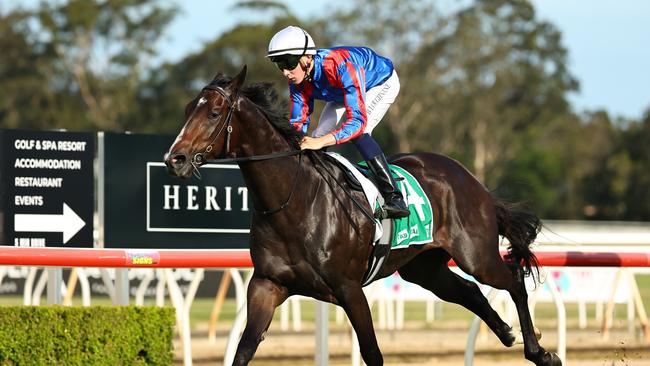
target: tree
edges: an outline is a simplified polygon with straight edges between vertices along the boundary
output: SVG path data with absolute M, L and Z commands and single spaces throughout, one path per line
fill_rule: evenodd
M 471 0 L 440 12 L 433 0 L 414 2 L 391 0 L 354 1 L 343 10 L 333 10 L 308 20 L 297 19 L 281 2 L 265 0 L 241 1 L 231 10 L 247 12 L 251 17 L 204 45 L 203 49 L 176 62 L 152 68 L 147 61 L 156 54 L 155 44 L 174 15 L 174 8 L 159 0 L 66 0 L 38 5 L 34 10 L 14 9 L 0 14 L 0 86 L 0 127 L 66 128 L 77 130 L 122 130 L 176 133 L 182 123 L 185 104 L 219 72 L 233 75 L 248 63 L 248 82 L 270 81 L 286 96 L 286 82 L 272 63 L 265 58 L 268 41 L 275 32 L 288 25 L 299 25 L 310 31 L 319 48 L 345 44 L 370 46 L 393 60 L 401 82 L 400 96 L 374 134 L 387 153 L 433 151 L 450 155 L 465 164 L 486 186 L 509 199 L 528 201 L 541 217 L 649 220 L 650 152 L 645 142 L 650 138 L 650 109 L 642 121 L 612 120 L 605 110 L 574 114 L 566 96 L 579 88 L 576 80 L 566 68 L 567 56 L 560 33 L 552 24 L 539 20 L 532 5 L 526 0 Z M 312 118 L 316 123 L 322 104 L 317 104 Z
M 629 183 L 625 186 L 626 190 L 625 194 L 626 210 L 623 217 L 626 219 L 650 221 L 650 147 L 648 143 L 650 140 L 650 108 L 648 108 L 642 120 L 637 123 L 632 123 L 624 134 L 624 145 L 627 151 L 631 165 L 629 175 Z
M 581 168 L 566 147 L 582 148 L 572 138 L 581 139 L 578 134 L 562 135 L 561 131 L 584 132 L 581 119 L 572 113 L 567 98 L 568 93 L 577 90 L 579 84 L 566 68 L 567 54 L 560 33 L 552 24 L 537 19 L 534 8 L 527 0 L 478 1 L 445 13 L 438 11 L 430 2 L 406 3 L 363 2 L 332 18 L 327 34 L 334 39 L 369 45 L 395 60 L 402 87 L 397 101 L 391 108 L 387 119 L 378 129 L 389 125 L 391 133 L 381 143 L 385 146 L 397 146 L 397 151 L 438 151 L 458 158 L 485 184 L 512 199 L 529 200 L 541 213 L 563 216 L 581 213 L 581 183 L 591 170 Z
M 58 126 L 52 122 L 54 107 L 65 105 L 49 87 L 46 81 L 54 72 L 53 65 L 56 55 L 40 40 L 32 34 L 30 27 L 31 12 L 20 9 L 15 9 L 5 14 L 0 13 L 0 49 L 4 50 L 0 61 L 0 95 L 0 126 L 6 128 L 30 127 L 35 128 L 51 128 Z
M 620 145 L 620 133 L 605 111 L 597 111 L 580 116 L 566 114 L 527 129 L 521 133 L 521 141 L 530 143 L 518 149 L 519 152 L 504 165 L 505 169 L 497 192 L 506 196 L 530 201 L 536 212 L 544 217 L 559 219 L 602 218 L 605 211 L 610 211 L 613 206 L 606 208 L 603 192 L 610 192 L 609 180 L 604 179 L 613 177 L 610 171 L 603 177 L 603 168 L 616 152 Z M 532 152 L 539 156 L 523 163 Z M 525 173 L 526 179 L 520 179 Z
M 408 69 L 409 94 L 401 100 L 420 101 L 425 112 L 424 121 L 415 125 L 410 135 L 419 137 L 414 143 L 416 149 L 431 149 L 432 141 L 443 152 L 457 156 L 469 166 L 480 180 L 491 186 L 498 186 L 503 170 L 504 162 L 516 156 L 519 149 L 529 145 L 531 141 L 519 142 L 520 137 L 531 137 L 522 132 L 571 112 L 565 94 L 577 88 L 577 83 L 566 68 L 566 51 L 561 42 L 560 34 L 554 26 L 536 19 L 532 5 L 526 1 L 477 1 L 469 7 L 453 15 L 445 28 L 434 42 L 424 45 Z
M 444 26 L 445 21 L 433 1 L 424 1 L 372 0 L 370 1 L 355 1 L 350 9 L 342 10 L 315 20 L 312 26 L 321 41 L 322 47 L 329 47 L 343 44 L 368 46 L 393 60 L 396 69 L 401 80 L 402 88 L 398 99 L 389 110 L 387 116 L 373 133 L 382 145 L 396 147 L 387 149 L 391 152 L 409 152 L 414 150 L 413 141 L 414 137 L 411 132 L 413 126 L 422 122 L 422 118 L 427 112 L 426 107 L 417 96 L 405 93 L 407 88 L 413 90 L 414 86 L 411 80 L 422 76 L 409 71 L 422 46 L 430 43 Z
M 181 124 L 185 105 L 218 73 L 233 75 L 240 71 L 244 64 L 248 65 L 247 83 L 264 81 L 274 83 L 278 89 L 286 90 L 286 82 L 280 77 L 276 66 L 265 57 L 269 40 L 277 30 L 292 24 L 301 24 L 291 14 L 287 13 L 268 24 L 240 24 L 205 45 L 203 49 L 182 59 L 176 63 L 165 64 L 151 73 L 151 77 L 143 84 L 138 96 L 138 103 L 141 107 L 139 116 L 132 119 L 133 123 L 129 126 L 132 131 L 153 131 L 176 132 Z M 155 120 L 157 123 L 146 125 L 141 122 Z
M 56 3 L 41 2 L 36 8 L 28 10 L 15 9 L 2 16 L 0 27 L 0 43 L 7 52 L 0 62 L 0 81 L 3 86 L 0 108 L 0 124 L 7 127 L 18 127 L 120 130 L 130 109 L 137 107 L 133 105 L 133 98 L 147 66 L 148 57 L 154 54 L 154 46 L 162 31 L 172 18 L 174 8 L 160 5 L 158 0 L 123 0 L 119 1 L 97 0 L 70 0 Z

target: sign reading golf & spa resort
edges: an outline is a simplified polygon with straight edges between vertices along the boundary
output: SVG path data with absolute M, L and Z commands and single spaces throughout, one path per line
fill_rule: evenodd
M 94 199 L 93 162 L 95 150 L 93 134 L 51 131 L 0 130 L 0 222 L 0 244 L 24 247 L 93 247 L 93 221 Z

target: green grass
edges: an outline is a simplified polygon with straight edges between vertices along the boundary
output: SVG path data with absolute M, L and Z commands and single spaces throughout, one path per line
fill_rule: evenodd
M 473 314 L 459 305 L 447 303 L 440 303 L 436 309 L 436 320 L 431 324 L 426 324 L 426 306 L 424 302 L 406 302 L 404 311 L 405 321 L 409 326 L 437 328 L 454 327 L 467 327 L 473 318 Z M 193 304 L 190 313 L 190 324 L 193 329 L 206 327 L 209 321 L 214 302 L 214 298 L 196 298 Z M 536 324 L 545 327 L 550 327 L 555 325 L 557 321 L 557 311 L 554 304 L 545 303 L 536 305 Z M 230 298 L 224 302 L 219 318 L 219 329 L 228 328 L 234 319 L 236 312 L 234 299 Z M 646 313 L 650 315 L 650 275 L 637 275 L 636 277 Z M 301 301 L 301 308 L 303 327 L 312 327 L 315 319 L 315 301 Z M 570 303 L 565 305 L 567 318 L 567 326 L 572 327 L 577 327 L 578 321 L 578 305 Z M 627 326 L 625 321 L 627 308 L 625 304 L 620 304 L 615 306 L 615 319 L 624 321 L 614 323 L 614 326 Z M 22 297 L 16 296 L 0 296 L 0 305 L 22 305 Z M 587 311 L 589 326 L 598 327 L 599 325 L 594 319 L 595 305 L 587 305 Z M 110 305 L 110 299 L 106 297 L 92 297 L 92 305 Z M 329 319 L 334 327 L 336 306 L 329 306 Z M 278 326 L 280 318 L 279 310 L 275 313 L 272 326 Z M 373 305 L 372 311 L 375 322 L 379 318 L 377 306 Z M 144 305 L 154 305 L 154 299 L 147 299 Z M 73 300 L 73 305 L 81 305 L 80 297 Z M 46 304 L 45 297 L 40 304 Z M 167 298 L 166 305 L 171 305 Z

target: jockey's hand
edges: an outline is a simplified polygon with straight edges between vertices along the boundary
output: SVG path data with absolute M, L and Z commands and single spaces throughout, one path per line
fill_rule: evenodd
M 318 150 L 322 148 L 328 146 L 333 145 L 337 142 L 332 134 L 327 134 L 320 137 L 315 137 L 317 138 L 307 136 L 303 137 L 302 142 L 301 140 L 300 146 L 301 150 L 307 150 L 305 149 L 314 150 Z

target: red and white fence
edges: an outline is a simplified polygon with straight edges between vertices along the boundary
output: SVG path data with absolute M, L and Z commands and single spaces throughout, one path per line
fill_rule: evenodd
M 161 250 L 139 249 L 90 249 L 0 247 L 0 266 L 64 267 L 144 268 L 200 268 L 244 268 L 253 266 L 248 250 Z M 623 252 L 586 251 L 580 250 L 535 251 L 541 266 L 556 267 L 650 267 L 650 250 L 645 251 L 641 248 Z M 172 296 L 172 301 L 177 309 L 177 316 L 182 322 L 179 327 L 183 343 L 183 353 L 186 366 L 192 364 L 189 334 L 189 305 L 193 299 L 196 287 L 191 285 L 189 293 L 183 298 L 172 279 L 170 272 L 167 276 L 170 293 L 176 293 L 176 299 Z M 238 314 L 230 339 L 225 361 L 230 357 L 241 327 L 244 315 Z M 326 341 L 322 340 L 325 333 L 317 336 L 317 348 L 321 352 L 316 355 L 317 365 L 326 364 L 327 355 Z M 327 332 L 327 317 L 320 323 L 319 332 Z M 473 349 L 474 339 L 471 333 L 468 345 Z M 558 348 L 562 355 L 564 345 L 560 344 Z M 558 304 L 558 316 L 562 316 L 561 309 Z M 202 278 L 202 271 L 197 278 Z M 62 281 L 54 280 L 57 284 Z
M 74 267 L 142 268 L 218 268 L 251 267 L 252 263 L 248 250 L 161 250 L 139 249 L 84 249 L 62 248 L 38 248 L 4 247 L 0 246 L 0 265 L 29 266 Z M 628 252 L 590 252 L 573 250 L 565 251 L 552 251 L 540 250 L 535 252 L 541 266 L 564 267 L 650 267 L 650 248 L 648 251 Z

